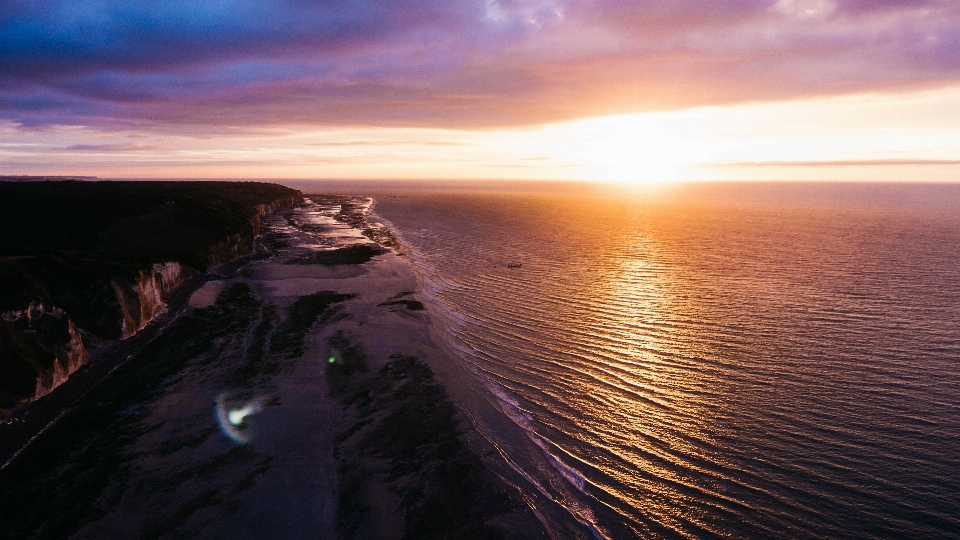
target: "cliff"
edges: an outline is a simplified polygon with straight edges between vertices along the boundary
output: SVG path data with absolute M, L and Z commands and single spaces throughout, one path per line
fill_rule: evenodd
M 0 239 L 0 410 L 43 397 L 89 360 L 91 343 L 129 338 L 164 311 L 169 294 L 180 284 L 203 271 L 253 252 L 265 214 L 298 203 L 301 193 L 279 185 L 246 182 L 62 182 L 0 183 L 0 229 L 7 231 Z
M 256 237 L 260 234 L 262 227 L 262 221 L 264 216 L 281 208 L 293 206 L 302 198 L 298 195 L 276 200 L 266 204 L 259 204 L 255 206 L 255 214 L 250 217 L 250 235 L 234 234 L 221 239 L 209 247 L 205 261 L 208 268 L 213 267 L 246 255 L 253 253 L 255 246 Z
M 164 310 L 167 294 L 187 279 L 196 275 L 196 271 L 177 262 L 156 263 L 150 268 L 141 271 L 134 283 L 113 279 L 109 282 L 115 293 L 121 313 L 121 340 L 133 335 Z
M 0 317 L 0 341 L 3 345 L 3 360 L 0 364 L 0 403 L 13 404 L 42 397 L 64 382 L 70 375 L 87 362 L 89 355 L 79 330 L 60 308 L 46 308 L 42 303 L 32 303 L 25 310 L 5 312 Z

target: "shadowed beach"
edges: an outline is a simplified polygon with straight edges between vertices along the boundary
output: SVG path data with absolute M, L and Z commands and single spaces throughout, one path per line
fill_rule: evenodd
M 182 315 L 166 325 L 152 340 L 81 398 L 0 473 L 1 528 L 17 538 L 193 537 L 256 538 L 538 538 L 545 533 L 517 490 L 494 473 L 461 440 L 466 423 L 429 366 L 445 360 L 430 335 L 429 317 L 416 297 L 417 281 L 406 260 L 367 237 L 377 237 L 363 218 L 371 200 L 319 198 L 266 217 L 260 251 L 239 263 L 221 268 L 195 284 Z

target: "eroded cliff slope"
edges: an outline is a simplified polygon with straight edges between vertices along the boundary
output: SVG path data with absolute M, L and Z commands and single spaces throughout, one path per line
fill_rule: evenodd
M 46 395 L 90 359 L 90 348 L 106 340 L 125 339 L 138 331 L 165 309 L 165 299 L 173 289 L 197 273 L 253 252 L 263 215 L 301 200 L 299 191 L 272 184 L 249 182 L 60 182 L 0 183 L 0 303 L 0 411 Z

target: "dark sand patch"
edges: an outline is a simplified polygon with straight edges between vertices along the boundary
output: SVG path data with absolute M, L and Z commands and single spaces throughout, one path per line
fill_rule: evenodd
M 278 353 L 289 359 L 300 357 L 304 352 L 304 337 L 314 324 L 319 321 L 323 323 L 341 319 L 346 316 L 343 311 L 337 308 L 336 304 L 352 298 L 353 294 L 340 294 L 329 291 L 321 291 L 316 293 L 297 298 L 289 311 L 288 318 L 277 330 L 274 334 L 270 346 L 271 352 Z
M 369 261 L 374 257 L 387 251 L 378 246 L 369 244 L 362 244 L 330 250 L 312 253 L 295 258 L 284 262 L 284 264 L 315 265 L 337 266 L 342 265 L 359 265 Z
M 401 306 L 405 307 L 410 310 L 415 311 L 421 311 L 425 309 L 423 303 L 419 301 L 413 300 L 395 300 L 378 304 L 378 306 Z
M 493 524 L 502 516 L 513 513 L 524 505 L 518 495 L 483 467 L 478 457 L 460 441 L 457 411 L 427 365 L 415 357 L 397 354 L 390 357 L 390 361 L 375 372 L 368 367 L 364 351 L 341 332 L 331 339 L 327 373 L 331 394 L 356 414 L 336 440 L 335 455 L 338 459 L 338 527 L 345 538 L 363 538 L 392 511 L 402 523 L 400 538 L 453 538 L 476 539 L 509 537 L 508 532 Z M 383 497 L 374 496 L 384 488 L 395 496 L 396 508 L 384 507 Z
M 403 300 L 404 297 L 414 294 L 412 291 L 403 291 L 398 293 L 385 302 L 378 304 L 378 306 L 402 306 L 413 311 L 423 311 L 425 308 L 422 302 L 414 300 Z

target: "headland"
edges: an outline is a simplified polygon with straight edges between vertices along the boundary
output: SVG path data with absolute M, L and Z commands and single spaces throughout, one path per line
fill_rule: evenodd
M 172 296 L 165 316 L 122 344 L 144 338 L 112 372 L 65 409 L 59 418 L 0 474 L 0 502 L 5 510 L 0 527 L 17 535 L 42 538 L 161 537 L 300 538 L 546 538 L 546 533 L 518 489 L 492 471 L 462 440 L 470 423 L 450 400 L 431 367 L 446 363 L 418 291 L 419 282 L 390 231 L 366 220 L 371 200 L 357 197 L 309 196 L 300 204 L 264 216 L 255 252 L 196 278 Z
M 90 182 L 60 181 L 0 182 L 0 320 L 0 421 L 0 457 L 4 463 L 20 444 L 44 425 L 57 405 L 29 405 L 64 384 L 81 368 L 91 363 L 90 371 L 101 371 L 140 341 L 124 343 L 166 312 L 181 287 L 215 267 L 253 252 L 264 214 L 300 201 L 300 192 L 272 184 L 237 182 Z M 76 388 L 48 401 L 62 402 Z

